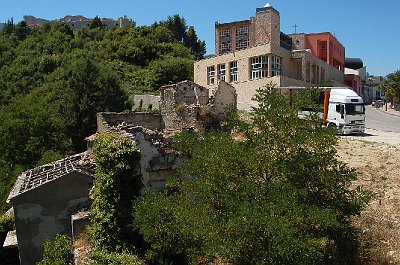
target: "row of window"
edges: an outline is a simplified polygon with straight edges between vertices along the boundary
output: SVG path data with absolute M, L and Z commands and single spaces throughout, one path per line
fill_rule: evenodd
M 238 80 L 238 72 L 237 61 L 231 61 L 233 62 L 229 62 L 229 78 L 231 82 L 237 82 Z M 207 67 L 207 72 L 208 78 L 207 83 L 210 85 L 215 84 L 216 77 L 215 66 L 209 66 L 211 67 Z M 217 79 L 220 80 L 226 81 L 226 71 L 225 64 L 218 64 L 217 67 Z
M 250 75 L 252 80 L 268 77 L 268 73 L 269 69 L 268 65 L 271 64 L 271 77 L 281 75 L 281 57 L 273 55 L 269 57 L 272 59 L 268 62 L 268 55 L 263 55 L 250 58 Z M 228 70 L 229 78 L 229 82 L 238 82 L 238 66 L 237 61 L 233 61 L 228 63 L 228 69 L 226 69 L 226 64 L 218 64 L 215 70 L 215 66 L 211 66 L 207 67 L 207 84 L 212 85 L 216 83 L 216 79 L 226 81 L 227 71 Z
M 249 47 L 249 39 L 242 39 L 236 41 L 236 50 L 240 50 L 245 49 Z M 231 41 L 226 41 L 228 42 L 221 42 L 220 45 L 220 52 L 223 53 L 232 51 L 232 45 Z
M 241 26 L 236 28 L 236 34 L 237 36 L 244 35 L 248 35 L 249 33 L 249 26 Z M 232 33 L 231 32 L 231 28 L 224 28 L 219 31 L 219 33 L 221 38 L 224 37 L 231 37 Z

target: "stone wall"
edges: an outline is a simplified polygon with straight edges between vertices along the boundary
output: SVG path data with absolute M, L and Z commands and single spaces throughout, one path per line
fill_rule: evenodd
M 236 108 L 237 104 L 237 96 L 235 88 L 227 83 L 223 81 L 222 80 L 219 84 L 217 89 L 212 91 L 212 109 L 213 113 L 217 119 L 222 120 L 224 120 L 228 117 L 226 116 L 228 108 Z
M 263 8 L 257 8 L 256 12 L 255 23 L 255 45 L 261 45 L 269 43 L 272 43 L 280 47 L 280 19 L 279 12 L 272 7 L 265 7 Z
M 162 87 L 160 93 L 160 108 L 165 130 L 181 130 L 185 128 L 204 128 L 204 123 L 198 118 L 200 109 L 208 104 L 209 98 L 209 90 L 190 81 L 184 81 L 179 83 Z
M 306 49 L 306 41 L 305 34 L 303 33 L 299 33 L 297 34 L 289 34 L 289 35 L 292 39 L 292 44 L 293 50 L 302 50 Z
M 148 113 L 143 112 L 137 113 L 125 113 L 105 112 L 97 113 L 97 131 L 100 132 L 108 130 L 115 126 L 127 124 L 134 126 L 140 126 L 154 130 L 160 130 L 164 127 L 162 122 L 162 118 L 160 114 Z
M 124 129 L 127 133 L 131 134 L 133 138 L 140 150 L 141 159 L 140 164 L 140 170 L 142 177 L 143 183 L 145 187 L 151 187 L 158 190 L 165 189 L 164 185 L 169 176 L 173 175 L 176 167 L 181 161 L 178 153 L 170 146 L 172 145 L 170 140 L 165 138 L 163 133 L 150 130 L 139 126 Z

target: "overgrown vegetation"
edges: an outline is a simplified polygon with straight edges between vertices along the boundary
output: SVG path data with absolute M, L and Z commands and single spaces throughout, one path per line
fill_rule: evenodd
M 149 26 L 108 29 L 102 26 L 98 19 L 94 20 L 91 26 L 74 33 L 67 24 L 60 23 L 52 25 L 46 25 L 38 29 L 30 29 L 24 21 L 15 25 L 11 19 L 0 34 L 0 196 L 0 213 L 8 210 L 5 201 L 17 175 L 29 168 L 81 151 L 86 148 L 84 138 L 94 133 L 96 129 L 96 111 L 121 111 L 132 108 L 127 100 L 132 94 L 143 93 L 158 93 L 159 86 L 193 78 L 193 60 L 203 57 L 205 50 L 205 43 L 199 40 L 193 27 L 187 27 L 185 19 L 177 15 Z
M 383 90 L 385 93 L 385 97 L 390 100 L 393 103 L 391 104 L 400 103 L 400 71 L 396 71 L 394 72 L 389 74 L 386 78 L 379 86 L 379 88 Z
M 113 252 L 133 249 L 134 244 L 140 244 L 137 234 L 133 230 L 131 226 L 133 219 L 132 211 L 131 207 L 133 200 L 139 196 L 142 186 L 142 181 L 138 172 L 140 155 L 131 139 L 124 137 L 113 132 L 105 132 L 97 135 L 94 150 L 96 165 L 96 175 L 94 185 L 94 201 L 91 210 L 89 233 L 91 245 L 94 251 L 95 255 L 96 264 L 107 264 L 108 260 L 114 263 L 125 257 L 130 257 L 128 253 L 120 254 Z
M 19 261 L 18 248 L 8 249 L 1 248 L 0 251 L 0 256 L 1 264 L 8 265 L 18 265 Z M 15 230 L 14 219 L 14 215 L 5 215 L 1 217 L 0 218 L 0 242 L 4 243 L 4 241 L 9 231 Z
M 37 263 L 37 265 L 67 265 L 72 263 L 72 244 L 71 240 L 68 236 L 64 235 L 57 234 L 54 240 L 45 242 L 44 247 L 43 260 Z
M 321 127 L 321 121 L 315 114 L 299 120 L 297 110 L 305 104 L 304 100 L 311 98 L 309 93 L 290 107 L 286 96 L 277 94 L 275 88 L 269 86 L 258 91 L 257 99 L 259 106 L 252 111 L 250 121 L 242 121 L 233 113 L 230 123 L 232 131 L 228 133 L 207 132 L 197 135 L 182 133 L 176 140 L 176 147 L 189 157 L 179 170 L 179 175 L 168 183 L 169 192 L 160 193 L 150 192 L 136 201 L 134 205 L 136 223 L 145 240 L 151 245 L 146 257 L 154 263 L 169 261 L 173 264 L 184 264 L 219 261 L 235 264 L 353 264 L 357 248 L 356 233 L 351 224 L 350 217 L 358 214 L 371 196 L 360 188 L 350 189 L 348 184 L 357 177 L 355 171 L 336 159 L 335 145 L 337 141 L 336 132 Z

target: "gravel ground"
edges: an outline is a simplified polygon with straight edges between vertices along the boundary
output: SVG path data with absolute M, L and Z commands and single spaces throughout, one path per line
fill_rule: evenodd
M 400 133 L 394 133 L 371 130 L 367 130 L 366 135 L 350 136 L 341 136 L 337 147 L 339 159 L 345 162 L 351 167 L 356 169 L 359 179 L 353 182 L 353 187 L 360 186 L 373 192 L 375 196 L 374 200 L 365 208 L 359 217 L 354 218 L 353 223 L 362 232 L 360 238 L 360 251 L 359 255 L 361 260 L 360 264 L 378 265 L 387 264 L 400 264 L 400 152 Z
M 369 142 L 384 143 L 393 146 L 400 146 L 400 133 L 391 132 L 387 132 L 376 130 L 370 129 L 366 129 L 364 134 L 357 135 L 341 136 L 342 139 L 352 139 Z

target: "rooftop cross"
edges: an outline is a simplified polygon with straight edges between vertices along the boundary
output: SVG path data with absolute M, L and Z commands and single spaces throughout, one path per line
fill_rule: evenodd
M 295 28 L 295 35 L 297 32 L 297 27 L 299 27 L 295 24 L 293 27 Z

